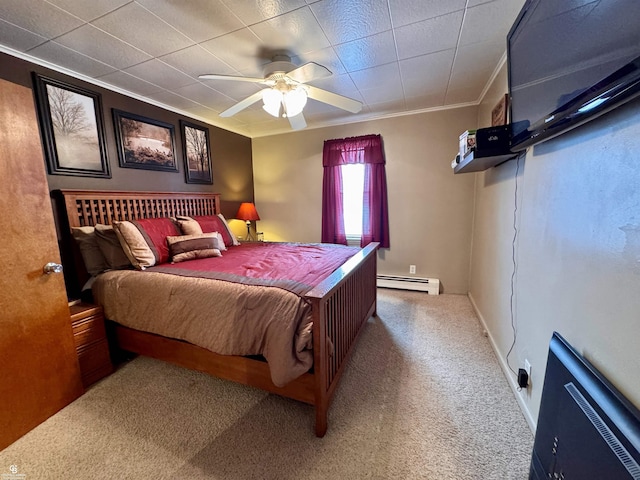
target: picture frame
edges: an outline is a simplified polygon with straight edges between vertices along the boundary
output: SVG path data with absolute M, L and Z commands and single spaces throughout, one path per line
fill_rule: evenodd
M 212 167 L 211 162 L 209 132 L 208 128 L 203 127 L 186 121 L 180 120 L 180 126 L 181 132 L 186 183 L 201 184 L 213 184 Z
M 505 94 L 500 100 L 497 105 L 493 109 L 491 115 L 491 126 L 500 126 L 508 124 L 508 111 L 509 95 Z
M 117 147 L 120 167 L 172 172 L 179 172 L 175 153 L 175 127 L 171 124 L 116 109 L 112 109 Z
M 111 178 L 110 166 L 108 160 L 104 129 L 101 94 L 49 77 L 32 72 L 39 122 L 49 174 L 106 178 Z

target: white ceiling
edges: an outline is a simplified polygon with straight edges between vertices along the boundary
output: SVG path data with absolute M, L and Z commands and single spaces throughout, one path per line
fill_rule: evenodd
M 304 110 L 308 128 L 340 124 L 447 107 L 478 103 L 494 74 L 504 60 L 506 35 L 525 0 L 77 0 L 0 0 L 0 50 L 221 127 L 253 138 L 290 131 L 288 120 L 274 118 L 262 110 L 260 102 L 230 118 L 221 118 L 218 114 L 262 87 L 252 83 L 197 79 L 200 74 L 211 73 L 262 77 L 263 66 L 276 53 L 288 53 L 297 66 L 312 61 L 328 67 L 334 75 L 309 84 L 364 102 L 361 113 L 353 114 L 310 100 Z

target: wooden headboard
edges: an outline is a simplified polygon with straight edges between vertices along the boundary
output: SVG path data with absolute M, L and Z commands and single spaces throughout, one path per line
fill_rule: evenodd
M 63 200 L 69 227 L 90 226 L 98 223 L 105 224 L 110 224 L 114 221 L 132 220 L 147 218 L 201 215 L 214 215 L 220 212 L 220 195 L 212 193 L 133 192 L 103 191 L 59 190 Z
M 159 192 L 133 192 L 86 190 L 55 190 L 52 194 L 56 208 L 60 239 L 60 247 L 65 273 L 65 280 L 70 298 L 79 298 L 80 290 L 88 278 L 77 244 L 72 238 L 70 228 L 84 226 L 92 226 L 96 224 L 110 224 L 115 221 L 133 220 L 147 218 L 207 215 L 214 215 L 220 212 L 220 195 L 213 193 Z

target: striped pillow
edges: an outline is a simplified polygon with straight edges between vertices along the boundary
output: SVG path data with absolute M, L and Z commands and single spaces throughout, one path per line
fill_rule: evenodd
M 189 260 L 201 258 L 216 257 L 221 256 L 220 245 L 220 241 L 216 232 L 197 235 L 168 236 L 166 239 L 168 244 L 172 263 L 177 263 Z

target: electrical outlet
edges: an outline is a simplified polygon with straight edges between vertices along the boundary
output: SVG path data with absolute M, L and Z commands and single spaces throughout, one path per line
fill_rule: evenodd
M 526 371 L 529 378 L 529 383 L 531 379 L 531 365 L 527 358 L 524 361 L 524 370 Z
M 416 265 L 410 265 L 409 268 L 409 273 L 412 274 L 416 274 Z

